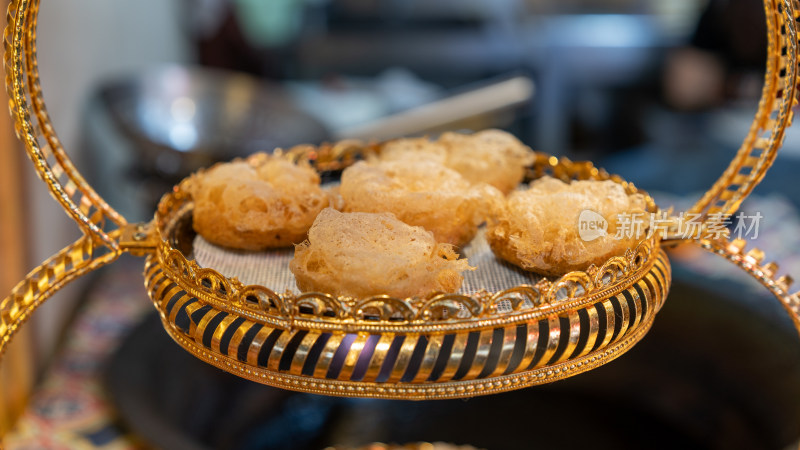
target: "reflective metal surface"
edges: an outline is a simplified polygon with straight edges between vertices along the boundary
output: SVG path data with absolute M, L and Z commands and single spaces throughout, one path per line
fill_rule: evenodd
M 247 75 L 195 67 L 167 66 L 107 85 L 99 94 L 114 122 L 140 153 L 139 170 L 176 181 L 193 171 L 219 161 L 227 160 L 257 152 L 304 143 L 318 143 L 328 138 L 328 132 L 321 123 L 297 108 L 292 100 L 280 86 L 256 79 Z

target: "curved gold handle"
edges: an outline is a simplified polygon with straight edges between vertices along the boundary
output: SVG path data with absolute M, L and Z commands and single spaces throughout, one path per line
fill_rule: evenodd
M 727 169 L 712 187 L 688 212 L 702 215 L 707 226 L 713 219 L 721 222 L 736 211 L 744 200 L 761 180 L 774 161 L 783 142 L 786 128 L 791 125 L 794 114 L 793 108 L 800 102 L 798 86 L 798 55 L 799 51 L 797 25 L 799 19 L 800 3 L 796 0 L 764 0 L 768 37 L 768 55 L 764 85 L 757 112 L 746 137 Z M 774 262 L 762 264 L 764 253 L 755 247 L 745 252 L 746 241 L 740 239 L 726 240 L 691 239 L 695 244 L 732 262 L 761 283 L 777 298 L 800 333 L 800 293 L 790 293 L 789 289 L 793 279 L 787 275 L 776 277 L 778 266 Z M 685 238 L 664 242 L 668 246 L 686 242 Z
M 717 216 L 728 216 L 736 212 L 741 203 L 761 180 L 773 162 L 783 142 L 785 129 L 792 124 L 793 113 L 792 109 L 798 102 L 798 51 L 797 20 L 798 0 L 764 0 L 768 38 L 768 57 L 764 84 L 758 110 L 747 135 L 731 163 L 714 185 L 688 212 L 692 214 L 699 214 L 705 218 Z
M 11 113 L 15 121 L 15 130 L 18 137 L 24 144 L 26 152 L 34 164 L 38 175 L 47 185 L 52 195 L 78 224 L 85 234 L 113 250 L 119 250 L 118 244 L 109 234 L 108 230 L 124 226 L 127 222 L 91 188 L 72 164 L 60 142 L 46 110 L 39 78 L 36 43 L 36 35 L 39 0 L 12 0 L 8 8 L 7 23 L 4 35 L 6 82 Z
M 140 252 L 150 244 L 148 234 L 129 224 L 92 189 L 76 169 L 63 149 L 46 110 L 39 78 L 36 44 L 36 35 L 39 0 L 12 0 L 9 5 L 4 38 L 6 81 L 10 111 L 14 119 L 17 137 L 23 142 L 27 154 L 34 164 L 37 174 L 47 185 L 52 195 L 81 228 L 83 236 L 35 269 L 0 302 L 0 357 L 18 329 L 38 306 L 64 285 L 88 272 L 114 260 L 124 251 Z M 133 235 L 146 237 L 135 241 Z
M 0 357 L 4 353 L 9 343 L 17 330 L 30 316 L 34 310 L 55 292 L 68 283 L 88 272 L 104 265 L 114 260 L 119 256 L 120 252 L 109 251 L 106 247 L 97 245 L 89 236 L 83 236 L 74 243 L 66 247 L 28 274 L 25 279 L 16 285 L 10 294 L 0 302 Z

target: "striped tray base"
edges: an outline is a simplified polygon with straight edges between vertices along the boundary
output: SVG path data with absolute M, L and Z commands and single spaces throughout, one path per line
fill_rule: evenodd
M 442 332 L 400 333 L 343 332 L 279 327 L 217 308 L 214 304 L 187 292 L 192 290 L 185 279 L 172 279 L 155 254 L 146 259 L 145 284 L 168 332 L 176 342 L 197 357 L 224 370 L 260 383 L 294 390 L 328 395 L 407 399 L 436 399 L 466 397 L 501 392 L 554 381 L 592 369 L 616 358 L 641 339 L 649 329 L 668 292 L 671 274 L 669 262 L 663 250 L 657 248 L 652 267 L 618 294 L 587 303 L 580 307 L 521 323 L 509 316 L 508 325 L 470 328 Z

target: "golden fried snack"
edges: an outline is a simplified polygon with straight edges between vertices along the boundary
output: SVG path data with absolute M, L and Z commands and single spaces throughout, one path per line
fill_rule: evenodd
M 643 194 L 628 195 L 622 186 L 612 181 L 574 181 L 568 184 L 551 177 L 544 177 L 532 182 L 527 190 L 516 191 L 510 195 L 504 208 L 500 209 L 497 219 L 488 224 L 486 237 L 495 255 L 524 269 L 547 275 L 559 275 L 575 270 L 585 270 L 590 264 L 601 265 L 612 256 L 624 254 L 625 250 L 634 246 L 645 237 L 649 216 L 645 214 L 646 203 Z M 620 213 L 631 220 L 618 232 Z
M 523 144 L 511 134 L 495 129 L 489 129 L 472 134 L 444 133 L 437 141 L 431 141 L 425 138 L 398 139 L 387 143 L 382 148 L 380 158 L 385 161 L 413 158 L 437 161 L 458 172 L 468 181 L 474 184 L 486 183 L 495 187 L 505 195 L 515 189 L 524 178 L 525 168 L 533 163 L 535 156 L 531 149 Z
M 525 168 L 533 163 L 535 156 L 531 149 L 523 144 L 511 134 L 495 129 L 490 129 L 471 134 L 445 133 L 438 139 L 439 143 L 447 148 L 448 158 L 446 165 L 462 174 L 467 180 L 473 183 L 483 182 L 492 185 L 505 194 L 515 189 L 524 178 Z
M 435 291 L 454 292 L 458 290 L 463 280 L 461 272 L 475 269 L 469 266 L 466 259 L 459 259 L 451 245 L 438 243 L 429 231 L 403 223 L 389 213 L 342 213 L 327 207 L 318 216 L 308 234 L 308 239 L 295 247 L 295 254 L 289 268 L 296 278 L 298 288 L 303 292 L 316 291 L 339 295 L 357 297 L 384 294 L 402 298 L 425 295 Z
M 193 224 L 195 230 L 208 241 L 227 247 L 246 250 L 259 250 L 268 248 L 283 247 L 302 241 L 318 213 L 329 204 L 329 196 L 320 187 L 320 178 L 314 169 L 304 162 L 296 164 L 278 156 L 257 154 L 245 161 L 241 160 L 220 164 L 192 176 L 190 191 L 194 199 Z
M 487 185 L 473 186 L 456 172 L 434 161 L 409 158 L 395 161 L 359 162 L 348 168 L 342 174 L 339 192 L 344 202 L 344 212 L 391 212 L 408 225 L 421 226 L 433 233 L 437 241 L 457 245 L 465 244 L 473 238 L 479 225 L 484 221 L 492 202 L 497 202 L 502 196 L 497 190 Z
M 388 141 L 382 144 L 379 157 L 380 161 L 392 161 L 414 159 L 424 159 L 433 161 L 441 164 L 446 165 L 448 157 L 448 149 L 436 141 L 432 141 L 426 137 L 418 138 L 401 138 Z

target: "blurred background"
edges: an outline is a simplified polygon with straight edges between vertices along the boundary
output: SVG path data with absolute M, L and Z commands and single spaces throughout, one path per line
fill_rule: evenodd
M 766 55 L 763 5 L 759 0 L 144 0 L 70 0 L 42 4 L 38 35 L 41 78 L 49 111 L 62 142 L 86 178 L 128 221 L 149 220 L 159 197 L 196 168 L 261 150 L 352 137 L 375 139 L 494 127 L 507 129 L 537 151 L 592 161 L 650 191 L 662 208 L 688 209 L 722 172 L 744 138 L 758 104 Z M 490 448 L 535 448 L 526 417 L 542 427 L 536 430 L 539 447 L 783 448 L 800 438 L 800 350 L 794 329 L 776 301 L 723 260 L 686 249 L 673 254 L 675 286 L 650 335 L 623 359 L 599 370 L 556 385 L 466 402 L 417 403 L 335 400 L 280 392 L 232 378 L 183 354 L 160 329 L 141 285 L 141 260 L 124 260 L 63 290 L 40 309 L 28 330 L 12 347 L 13 371 L 5 363 L 6 428 L 15 424 L 8 448 L 321 448 L 329 445 L 389 441 L 441 440 Z M 78 236 L 77 228 L 48 196 L 13 137 L 10 120 L 2 119 L 0 232 L 3 293 L 33 267 Z M 755 242 L 787 272 L 800 274 L 800 185 L 793 182 L 800 165 L 800 137 L 791 129 L 777 163 L 741 211 L 763 216 Z M 509 422 L 475 420 L 505 410 Z M 613 407 L 622 397 L 634 406 Z M 407 416 L 429 418 L 409 424 Z

